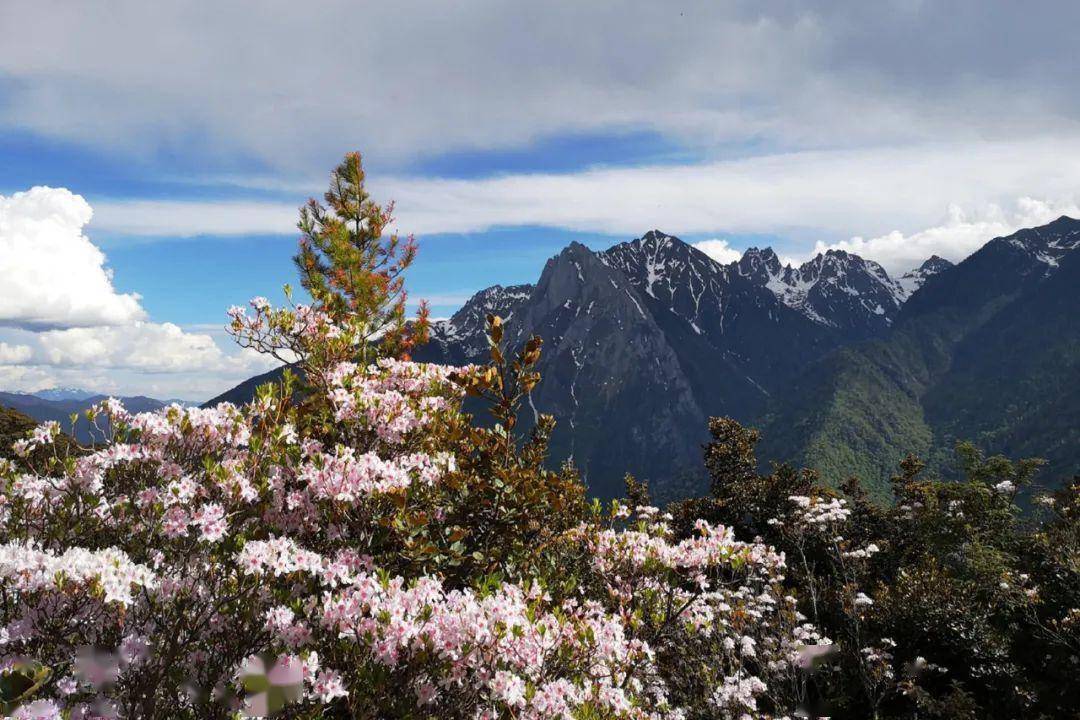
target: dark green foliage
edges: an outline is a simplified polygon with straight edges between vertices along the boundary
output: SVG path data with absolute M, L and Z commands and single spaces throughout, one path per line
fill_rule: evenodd
M 777 464 L 768 475 L 759 473 L 755 450 L 760 435 L 730 419 L 713 419 L 705 460 L 713 482 L 710 496 L 671 505 L 677 528 L 688 534 L 693 517 L 703 517 L 734 526 L 739 537 L 760 536 L 788 555 L 790 588 L 800 597 L 800 610 L 836 643 L 839 652 L 812 677 L 821 712 L 835 717 L 926 718 L 1076 718 L 1080 692 L 1074 680 L 1080 665 L 1080 478 L 1051 496 L 1038 497 L 1035 513 L 1021 511 L 1016 498 L 1038 472 L 1042 461 L 986 457 L 967 442 L 956 446 L 956 480 L 935 479 L 920 460 L 907 456 L 889 483 L 890 504 L 880 504 L 857 480 L 847 479 L 837 488 L 814 472 Z M 843 502 L 850 516 L 826 528 L 800 525 L 794 495 L 812 499 L 813 503 Z M 863 559 L 856 551 L 870 547 L 878 549 Z
M 1051 224 L 992 241 L 961 264 L 933 278 L 904 305 L 891 333 L 885 338 L 842 349 L 812 365 L 788 391 L 776 395 L 762 426 L 765 431 L 760 455 L 814 467 L 834 487 L 851 473 L 863 478 L 875 499 L 889 499 L 888 477 L 906 452 L 918 453 L 936 473 L 953 478 L 952 448 L 959 439 L 969 439 L 986 452 L 1012 456 L 1037 455 L 1047 458 L 1047 468 L 1037 480 L 1040 485 L 1057 488 L 1080 469 L 1080 292 L 1080 251 L 1065 252 L 1051 262 L 1045 260 L 1046 249 L 1069 241 L 1080 228 L 1080 221 L 1063 218 Z
M 0 458 L 13 458 L 12 446 L 16 441 L 26 438 L 28 432 L 36 426 L 37 422 L 31 418 L 15 410 L 0 406 Z
M 1080 334 L 1080 253 L 1066 255 L 1053 275 L 1000 310 L 991 319 L 974 330 L 955 351 L 948 372 L 928 391 L 924 405 L 927 417 L 944 444 L 956 438 L 970 438 L 983 447 L 1014 456 L 1037 453 L 1055 467 L 1076 469 L 1080 436 Z

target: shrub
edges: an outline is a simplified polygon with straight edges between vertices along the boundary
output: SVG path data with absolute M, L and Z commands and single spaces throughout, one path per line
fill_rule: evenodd
M 90 412 L 91 422 L 108 419 L 100 444 L 69 453 L 55 425 L 36 429 L 1 466 L 3 527 L 0 533 L 0 649 L 4 710 L 16 717 L 210 718 L 260 714 L 284 717 L 669 718 L 787 714 L 803 700 L 805 646 L 822 642 L 784 589 L 785 558 L 762 543 L 737 541 L 731 529 L 702 520 L 680 538 L 655 507 L 587 504 L 574 468 L 545 469 L 546 445 L 554 421 L 543 417 L 528 437 L 520 437 L 515 420 L 522 401 L 538 380 L 539 339 L 506 358 L 498 318 L 488 318 L 492 361 L 484 367 L 445 368 L 408 362 L 407 349 L 423 339 L 425 315 L 407 323 L 401 277 L 415 250 L 381 234 L 391 218 L 365 194 L 359 155 L 352 155 L 334 172 L 326 208 L 312 201 L 302 213 L 299 269 L 313 302 L 274 309 L 263 298 L 231 311 L 232 329 L 242 344 L 295 364 L 281 384 L 261 387 L 255 400 L 244 407 L 181 408 L 132 416 L 111 399 Z M 479 428 L 460 409 L 466 394 L 488 397 L 498 424 Z
M 767 475 L 758 474 L 754 452 L 758 434 L 726 418 L 711 421 L 713 439 L 704 453 L 712 479 L 712 495 L 672 506 L 681 536 L 702 518 L 726 524 L 745 537 L 759 537 L 788 556 L 788 590 L 797 596 L 799 609 L 836 644 L 815 675 L 810 692 L 821 714 L 844 717 L 1051 718 L 1072 716 L 1080 703 L 1072 677 L 1080 663 L 1080 563 L 1080 482 L 1035 502 L 1040 509 L 1026 515 L 1017 501 L 1041 463 L 1036 460 L 1012 462 L 1000 456 L 985 458 L 967 443 L 956 448 L 964 480 L 957 482 L 924 478 L 922 463 L 909 456 L 892 481 L 892 504 L 873 503 L 855 478 L 838 490 L 824 485 L 814 472 L 778 465 Z

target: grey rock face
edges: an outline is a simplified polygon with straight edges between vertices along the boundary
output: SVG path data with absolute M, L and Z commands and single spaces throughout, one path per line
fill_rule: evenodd
M 656 230 L 598 253 L 576 242 L 548 261 L 536 286 L 494 287 L 477 294 L 455 317 L 434 329 L 431 347 L 417 354 L 418 359 L 452 362 L 483 362 L 487 355 L 482 320 L 488 311 L 504 316 L 511 349 L 535 334 L 545 340 L 540 369 L 544 378 L 533 394 L 528 413 L 550 413 L 560 421 L 552 443 L 553 458 L 572 457 L 596 495 L 611 496 L 621 491 L 623 474 L 629 472 L 662 486 L 700 471 L 700 454 L 709 416 L 725 414 L 748 420 L 760 415 L 769 399 L 806 365 L 839 345 L 875 335 L 887 328 L 903 297 L 899 287 L 879 265 L 841 251 L 826 253 L 798 268 L 783 267 L 772 249 L 749 250 L 739 262 L 724 266 L 677 238 Z
M 431 341 L 413 354 L 416 360 L 459 365 L 488 362 L 485 318 L 490 312 L 505 319 L 507 348 L 512 352 L 534 334 L 545 341 L 540 366 L 543 380 L 533 393 L 523 421 L 542 413 L 554 414 L 559 423 L 551 442 L 553 463 L 571 456 L 595 495 L 608 497 L 621 493 L 624 473 L 630 472 L 661 490 L 702 477 L 701 444 L 707 440 L 707 418 L 727 414 L 748 422 L 759 418 L 776 395 L 811 362 L 840 346 L 885 333 L 909 293 L 877 264 L 838 250 L 822 254 L 799 267 L 783 266 L 773 250 L 750 248 L 738 262 L 723 265 L 675 237 L 654 229 L 640 238 L 597 252 L 575 242 L 547 262 L 536 285 L 494 286 L 478 293 L 449 319 L 433 322 Z M 221 398 L 241 399 L 232 390 Z

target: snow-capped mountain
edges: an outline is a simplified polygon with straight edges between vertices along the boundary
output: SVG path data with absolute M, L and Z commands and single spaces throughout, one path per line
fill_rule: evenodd
M 72 387 L 55 387 L 37 391 L 30 394 L 45 400 L 63 401 L 72 400 L 83 400 L 103 393 Z
M 536 285 L 494 286 L 475 294 L 452 318 L 433 322 L 431 342 L 412 353 L 416 360 L 455 364 L 488 362 L 485 320 L 489 312 L 504 318 L 506 341 L 511 351 L 535 334 L 544 340 L 540 369 L 544 379 L 533 393 L 524 420 L 544 411 L 560 420 L 552 440 L 552 458 L 572 457 L 595 494 L 608 497 L 621 491 L 623 473 L 630 471 L 641 477 L 669 481 L 700 465 L 700 446 L 707 438 L 707 418 L 724 414 L 743 419 L 759 418 L 769 403 L 805 367 L 839 347 L 885 334 L 912 289 L 935 269 L 933 262 L 906 285 L 891 278 L 878 264 L 839 250 L 824 253 L 796 268 L 782 265 L 772 249 L 750 249 L 739 261 L 724 265 L 672 235 L 657 230 L 599 252 L 574 242 L 548 261 Z M 261 377 L 217 398 L 237 401 L 266 379 Z
M 435 361 L 451 364 L 464 364 L 485 360 L 488 347 L 485 331 L 487 314 L 494 314 L 506 320 L 511 319 L 516 309 L 528 299 L 534 286 L 524 284 L 506 287 L 497 285 L 485 289 L 472 296 L 450 319 L 432 321 L 428 354 L 442 354 Z
M 888 480 L 905 454 L 915 453 L 928 462 L 931 471 L 948 477 L 956 472 L 954 448 L 959 440 L 972 440 L 987 456 L 999 453 L 1011 458 L 1040 457 L 1048 461 L 1035 483 L 1053 487 L 1069 481 L 1080 465 L 1080 294 L 1080 220 L 1063 217 L 1048 224 L 992 240 L 956 265 L 934 257 L 900 280 L 920 285 L 902 305 L 888 332 L 878 339 L 846 347 L 811 365 L 770 403 L 769 411 L 760 418 L 763 456 L 810 466 L 835 483 L 854 473 L 869 483 L 879 498 L 890 497 Z
M 541 368 L 545 381 L 533 392 L 531 412 L 550 412 L 562 421 L 553 439 L 554 456 L 573 456 L 595 492 L 604 496 L 617 492 L 626 469 L 648 477 L 671 477 L 697 463 L 709 416 L 724 414 L 750 418 L 762 412 L 770 396 L 809 363 L 839 346 L 884 333 L 907 293 L 879 265 L 845 252 L 829 251 L 796 268 L 782 266 L 772 249 L 750 249 L 739 262 L 723 265 L 674 236 L 655 230 L 599 253 L 575 242 L 548 262 L 536 286 L 492 287 L 478 293 L 451 319 L 434 323 L 431 343 L 414 354 L 417 359 L 451 363 L 485 362 L 488 354 L 483 322 L 489 311 L 506 319 L 508 344 L 516 345 L 535 333 L 545 340 Z
M 724 304 L 724 295 L 730 284 L 729 269 L 674 237 L 654 229 L 637 240 L 619 244 L 597 255 L 602 262 L 623 274 L 637 290 L 669 308 L 672 313 L 688 322 L 699 335 L 703 333 L 700 324 L 703 320 L 703 314 L 714 312 Z
M 936 256 L 901 278 L 893 279 L 879 263 L 839 250 L 829 250 L 796 267 L 783 264 L 771 248 L 751 248 L 735 263 L 721 265 L 674 237 L 655 230 L 634 241 L 620 244 L 599 255 L 605 261 L 623 272 L 650 297 L 667 304 L 673 312 L 700 329 L 702 313 L 714 312 L 740 284 L 734 278 L 744 278 L 750 285 L 767 289 L 783 304 L 816 323 L 859 336 L 878 334 L 890 325 L 899 308 L 928 277 L 950 266 L 949 262 Z
M 1045 226 L 1021 230 L 1006 238 L 1000 238 L 991 242 L 1007 244 L 1023 252 L 1042 265 L 1044 273 L 1050 273 L 1059 266 L 1059 262 L 1064 255 L 1080 246 L 1080 222 L 1066 216 L 1063 216 Z
M 934 254 L 918 268 L 909 271 L 901 276 L 897 281 L 903 292 L 902 299 L 906 300 L 931 277 L 953 267 L 953 263 Z
M 865 335 L 879 334 L 890 325 L 900 307 L 928 276 L 942 268 L 935 260 L 948 263 L 940 258 L 928 260 L 921 268 L 898 279 L 891 278 L 883 267 L 875 262 L 841 250 L 828 250 L 797 267 L 782 264 L 772 248 L 750 248 L 739 261 L 733 264 L 735 271 L 772 291 L 780 301 L 816 322 Z

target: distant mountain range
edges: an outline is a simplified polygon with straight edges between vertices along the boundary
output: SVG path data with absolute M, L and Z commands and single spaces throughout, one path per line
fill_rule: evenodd
M 1041 456 L 1050 461 L 1041 481 L 1052 485 L 1080 471 L 1080 222 L 1064 216 L 1050 224 L 993 240 L 955 267 L 934 273 L 901 307 L 887 333 L 871 341 L 842 348 L 811 364 L 782 394 L 776 395 L 762 419 L 764 456 L 790 460 L 814 467 L 834 481 L 853 474 L 871 480 L 881 496 L 885 494 L 884 480 L 908 451 L 921 456 L 937 471 L 949 475 L 953 451 L 956 441 L 969 438 L 985 451 L 1014 457 Z
M 72 433 L 71 417 L 73 413 L 82 414 L 85 410 L 107 398 L 108 395 L 75 388 L 53 388 L 29 394 L 25 393 L 0 392 L 0 406 L 12 409 L 39 422 L 58 421 L 65 432 Z M 132 412 L 141 412 L 157 410 L 175 402 L 186 405 L 196 405 L 197 403 L 172 400 L 161 400 L 141 396 L 119 397 L 127 409 Z M 91 430 L 85 418 L 81 417 L 74 427 L 74 438 L 83 444 L 92 441 Z
M 34 392 L 29 394 L 35 397 L 46 400 L 64 401 L 73 400 L 82 400 L 102 394 L 97 392 L 73 387 L 56 387 Z
M 773 396 L 797 378 L 807 366 L 835 350 L 887 334 L 903 303 L 929 278 L 951 267 L 947 261 L 933 257 L 916 271 L 894 280 L 879 264 L 842 251 L 829 251 L 798 267 L 783 266 L 772 249 L 750 248 L 739 261 L 725 266 L 677 238 L 657 230 L 599 253 L 574 242 L 546 264 L 537 285 L 495 286 L 479 292 L 449 319 L 434 323 L 430 343 L 413 354 L 418 360 L 456 364 L 486 361 L 485 317 L 490 312 L 504 317 L 511 346 L 536 333 L 546 341 L 540 368 L 545 379 L 533 393 L 530 412 L 551 412 L 561 421 L 551 444 L 554 458 L 573 456 L 594 493 L 607 497 L 620 491 L 627 470 L 665 487 L 700 483 L 700 445 L 707 440 L 707 418 L 723 414 L 751 421 L 766 415 Z M 280 375 L 275 371 L 248 381 L 208 403 L 249 400 L 257 386 Z
M 691 490 L 700 483 L 700 454 L 709 416 L 730 415 L 750 422 L 765 416 L 772 401 L 812 363 L 837 349 L 887 334 L 902 305 L 926 279 L 950 267 L 948 262 L 934 257 L 916 271 L 894 281 L 879 264 L 839 250 L 824 253 L 798 267 L 783 266 L 772 249 L 750 248 L 739 261 L 725 266 L 677 238 L 656 230 L 598 253 L 575 243 L 547 263 L 536 286 L 494 287 L 477 294 L 454 317 L 437 325 L 430 344 L 415 354 L 419 360 L 456 363 L 483 362 L 487 356 L 482 319 L 488 311 L 505 317 L 511 346 L 534 334 L 544 337 L 543 381 L 533 393 L 533 411 L 552 413 L 561 421 L 552 441 L 554 457 L 572 456 L 596 494 L 607 497 L 620 491 L 625 471 L 654 480 L 654 486 Z
M 553 458 L 573 457 L 596 496 L 610 496 L 621 491 L 623 472 L 633 472 L 667 495 L 702 489 L 701 449 L 709 416 L 728 415 L 763 429 L 762 459 L 794 462 L 817 469 L 833 483 L 858 474 L 879 497 L 887 495 L 887 480 L 907 452 L 919 454 L 940 474 L 952 473 L 954 443 L 968 438 L 988 452 L 1048 458 L 1042 481 L 1054 485 L 1080 470 L 1080 221 L 1064 216 L 1049 224 L 992 240 L 957 266 L 937 256 L 895 279 L 875 262 L 841 251 L 828 251 L 797 267 L 783 265 L 771 249 L 750 248 L 737 263 L 720 264 L 688 244 L 657 230 L 599 253 L 575 242 L 547 263 L 536 285 L 494 286 L 478 293 L 448 320 L 435 323 L 430 343 L 415 354 L 419 360 L 458 364 L 487 361 L 484 316 L 491 311 L 507 320 L 507 337 L 513 346 L 534 333 L 544 338 L 543 381 L 534 392 L 529 412 L 552 412 L 560 422 L 553 439 Z M 253 379 L 210 402 L 250 399 L 256 386 L 281 374 L 276 371 Z
M 834 482 L 856 473 L 883 497 L 888 477 L 906 452 L 914 452 L 947 475 L 955 441 L 969 438 L 986 450 L 1015 456 L 1044 455 L 1051 463 L 1043 477 L 1052 484 L 1080 470 L 1080 221 L 1066 218 L 992 241 L 957 266 L 937 256 L 895 279 L 875 262 L 833 249 L 797 267 L 783 264 L 771 249 L 750 248 L 738 261 L 722 265 L 680 239 L 657 230 L 599 252 L 574 242 L 548 261 L 536 285 L 494 286 L 475 294 L 452 318 L 434 322 L 430 342 L 413 354 L 417 360 L 456 364 L 487 362 L 486 314 L 503 316 L 511 347 L 536 334 L 544 338 L 540 383 L 525 414 L 551 413 L 560 421 L 551 445 L 554 460 L 572 456 L 596 496 L 620 493 L 625 471 L 650 480 L 663 496 L 698 490 L 704 485 L 701 456 L 709 416 L 728 415 L 763 429 L 762 459 L 792 461 L 817 469 Z M 40 420 L 61 420 L 101 399 L 66 387 L 31 396 L 0 392 L 0 403 Z M 258 385 L 280 377 L 281 369 L 250 379 L 207 403 L 248 401 Z M 123 398 L 131 410 L 153 409 L 166 403 L 149 398 Z

